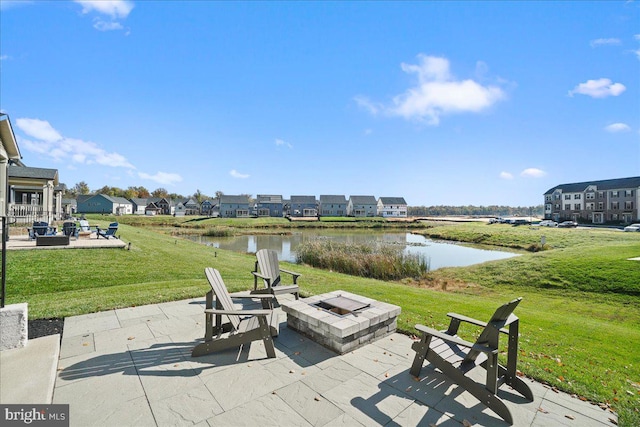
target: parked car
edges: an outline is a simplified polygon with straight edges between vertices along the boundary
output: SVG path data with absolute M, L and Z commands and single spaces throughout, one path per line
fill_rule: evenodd
M 552 227 L 557 227 L 558 225 L 558 223 L 552 220 L 543 220 L 538 224 L 539 226 Z
M 563 222 L 558 224 L 557 227 L 568 228 L 577 227 L 578 225 L 578 223 L 574 221 L 565 221 Z
M 640 232 L 640 223 L 636 223 L 625 227 L 624 228 L 623 230 L 626 232 Z

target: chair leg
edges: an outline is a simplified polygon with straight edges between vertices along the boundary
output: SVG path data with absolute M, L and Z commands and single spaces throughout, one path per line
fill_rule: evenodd
M 432 337 L 425 334 L 422 335 L 421 341 L 412 343 L 412 348 L 416 353 L 412 366 L 410 370 L 411 375 L 418 377 L 423 366 L 424 361 L 426 357 Z

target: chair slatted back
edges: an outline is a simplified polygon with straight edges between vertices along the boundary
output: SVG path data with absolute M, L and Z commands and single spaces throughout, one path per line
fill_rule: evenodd
M 271 280 L 271 285 L 274 286 L 278 285 L 280 281 L 280 277 L 279 262 L 276 250 L 262 249 L 256 252 L 257 262 L 258 260 L 259 269 L 261 274 L 270 278 Z
M 235 308 L 233 302 L 229 293 L 218 270 L 217 269 L 209 267 L 205 269 L 205 274 L 215 296 L 217 305 L 218 305 L 224 310 L 234 310 Z M 235 331 L 238 329 L 240 322 L 240 317 L 237 315 L 227 315 Z
M 478 337 L 476 341 L 477 344 L 486 345 L 493 347 L 498 345 L 498 340 L 500 331 L 511 317 L 513 312 L 522 299 L 521 296 L 497 308 L 487 325 Z M 467 355 L 463 363 L 474 361 L 479 354 L 479 351 L 471 350 Z

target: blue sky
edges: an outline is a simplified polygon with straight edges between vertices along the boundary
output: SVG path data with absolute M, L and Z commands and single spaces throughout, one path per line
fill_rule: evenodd
M 545 191 L 557 184 L 640 175 L 640 1 L 513 2 L 220 2 L 198 1 L 0 1 L 0 110 L 10 116 L 26 165 L 59 169 L 60 180 L 70 187 L 83 180 L 92 188 L 142 186 L 187 195 L 195 193 L 314 195 L 326 194 L 404 196 L 409 205 L 539 205 Z

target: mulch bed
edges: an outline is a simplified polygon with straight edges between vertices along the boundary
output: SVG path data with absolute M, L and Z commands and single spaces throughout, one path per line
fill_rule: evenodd
M 28 338 L 32 339 L 55 334 L 60 334 L 62 337 L 64 323 L 64 319 L 56 318 L 51 319 L 37 319 L 28 321 Z

